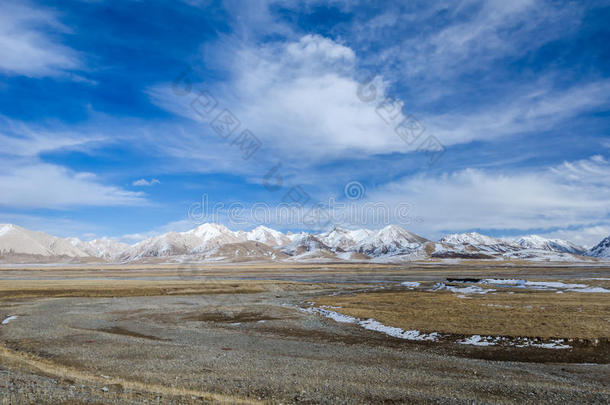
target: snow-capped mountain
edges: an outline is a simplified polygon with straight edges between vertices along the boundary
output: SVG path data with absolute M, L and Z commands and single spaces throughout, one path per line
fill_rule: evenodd
M 126 261 L 149 257 L 161 257 L 200 254 L 230 243 L 237 243 L 245 241 L 223 225 L 207 223 L 186 232 L 171 232 L 151 238 L 145 240 L 135 244 L 121 255 L 121 259 Z
M 321 234 L 317 235 L 318 239 L 328 246 L 334 249 L 340 249 L 344 251 L 357 250 L 356 247 L 360 244 L 367 238 L 374 234 L 376 232 L 366 229 L 348 230 L 340 227 L 336 227 L 331 230 Z
M 355 245 L 354 250 L 358 252 L 371 256 L 390 255 L 394 255 L 410 253 L 418 249 L 422 248 L 424 243 L 428 242 L 428 240 L 420 236 L 410 232 L 396 225 L 390 225 L 376 232 L 371 234 Z
M 288 255 L 292 256 L 296 256 L 301 255 L 305 253 L 310 253 L 323 252 L 332 253 L 332 249 L 318 238 L 316 236 L 309 234 L 302 234 L 301 237 L 296 238 L 288 244 L 284 246 L 280 247 L 280 251 Z
M 446 235 L 439 241 L 445 245 L 451 245 L 456 246 L 459 250 L 466 246 L 472 246 L 478 251 L 490 253 L 504 253 L 521 249 L 518 245 L 513 244 L 500 239 L 494 238 L 474 232 L 469 233 L 455 234 Z
M 122 253 L 131 248 L 131 246 L 112 239 L 106 238 L 97 239 L 85 242 L 77 238 L 72 237 L 67 239 L 72 245 L 88 255 L 92 257 L 101 258 L 107 260 L 113 260 L 120 256 Z
M 291 242 L 291 239 L 286 235 L 280 232 L 267 227 L 261 225 L 248 232 L 242 231 L 238 231 L 234 234 L 240 239 L 242 239 L 245 241 L 254 241 L 262 243 L 272 247 L 285 245 Z
M 587 253 L 585 248 L 564 240 L 558 239 L 549 239 L 534 235 L 530 235 L 519 238 L 513 241 L 513 243 L 520 246 L 525 249 L 530 249 L 543 250 L 562 253 L 567 253 L 581 255 Z
M 249 231 L 233 231 L 223 225 L 207 223 L 185 232 L 170 232 L 147 239 L 130 246 L 111 239 L 105 238 L 84 242 L 77 238 L 59 238 L 40 232 L 30 231 L 14 225 L 0 225 L 0 257 L 6 262 L 16 257 L 41 257 L 48 261 L 54 257 L 61 258 L 128 262 L 156 260 L 185 261 L 227 260 L 232 261 L 257 260 L 323 261 L 346 260 L 400 261 L 454 258 L 463 259 L 508 259 L 543 261 L 565 261 L 584 260 L 578 256 L 584 254 L 600 258 L 610 258 L 610 235 L 587 253 L 583 248 L 566 241 L 532 236 L 522 237 L 512 242 L 476 233 L 453 234 L 445 236 L 438 242 L 433 242 L 396 225 L 391 225 L 376 231 L 365 229 L 350 230 L 336 227 L 326 232 L 316 235 L 303 232 L 286 234 L 264 226 L 259 226 Z
M 591 249 L 586 253 L 590 256 L 601 258 L 610 258 L 610 236 L 609 236 L 604 239 L 598 244 Z
M 245 242 L 225 244 L 205 254 L 205 259 L 217 261 L 221 261 L 242 262 L 249 261 L 272 260 L 270 261 L 281 260 L 289 257 L 285 254 L 278 251 L 266 244 L 259 242 L 250 240 Z
M 71 244 L 69 240 L 52 236 L 42 232 L 31 231 L 12 224 L 2 224 L 0 227 L 0 255 L 16 254 L 17 255 L 31 255 L 49 257 L 60 256 L 76 258 L 89 256 L 87 254 Z

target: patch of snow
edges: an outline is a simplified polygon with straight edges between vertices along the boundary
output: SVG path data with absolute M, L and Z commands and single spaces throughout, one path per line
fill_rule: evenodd
M 568 349 L 572 346 L 564 344 L 564 339 L 553 339 L 547 342 L 541 342 L 536 339 L 530 339 L 526 337 L 520 337 L 510 338 L 498 336 L 494 337 L 488 336 L 484 337 L 480 335 L 474 335 L 456 342 L 459 344 L 479 346 L 492 346 L 500 344 L 500 343 L 505 346 L 511 346 L 521 348 L 531 347 L 549 349 Z
M 428 341 L 434 341 L 439 338 L 439 334 L 435 332 L 428 334 L 422 333 L 416 330 L 405 331 L 400 328 L 383 325 L 379 322 L 371 318 L 372 319 L 363 320 L 324 309 L 320 308 L 311 307 L 309 308 L 299 308 L 299 310 L 312 314 L 317 313 L 341 323 L 345 323 L 356 324 L 368 330 L 380 332 L 390 336 L 407 340 Z
M 533 347 L 549 349 L 568 349 L 572 347 L 569 345 L 563 344 L 564 340 L 562 339 L 556 339 L 546 343 L 538 343 L 528 342 L 523 344 L 515 345 L 517 347 Z
M 0 225 L 0 236 L 2 236 L 12 230 L 16 229 L 14 225 L 10 224 L 2 224 L 4 225 Z
M 317 313 L 324 316 L 334 320 L 340 323 L 350 323 L 352 324 L 357 323 L 358 319 L 350 316 L 345 315 L 332 311 L 320 308 L 311 307 L 309 308 L 298 308 L 302 311 L 312 314 Z
M 401 286 L 405 286 L 411 288 L 416 288 L 420 286 L 420 282 L 411 282 L 407 281 L 405 282 L 401 282 L 400 284 Z
M 439 335 L 437 332 L 426 334 L 416 330 L 411 330 L 405 331 L 400 328 L 388 326 L 384 325 L 373 319 L 367 319 L 369 320 L 360 321 L 359 325 L 366 329 L 383 333 L 394 337 L 408 340 L 427 341 L 434 341 L 438 339 Z
M 18 316 L 10 316 L 8 317 L 1 322 L 2 325 L 5 325 L 18 318 L 16 317 Z
M 557 290 L 562 289 L 569 292 L 592 293 L 608 293 L 610 290 L 600 287 L 591 287 L 585 284 L 569 284 L 560 282 L 531 281 L 512 279 L 508 279 L 504 280 L 500 279 L 486 279 L 481 281 L 482 284 L 491 284 L 496 287 L 515 288 L 529 288 L 543 290 Z
M 449 286 L 443 283 L 437 283 L 433 288 L 434 291 L 446 290 L 450 291 L 454 293 L 465 294 L 485 294 L 490 292 L 494 292 L 497 290 L 491 289 L 485 289 L 475 285 L 465 287 L 461 287 Z
M 473 336 L 457 342 L 459 344 L 471 345 L 480 346 L 488 346 L 495 345 L 496 343 L 485 340 L 479 335 L 473 335 Z
M 610 290 L 600 287 L 587 287 L 585 288 L 572 289 L 568 289 L 566 290 L 570 292 L 591 293 L 610 293 Z

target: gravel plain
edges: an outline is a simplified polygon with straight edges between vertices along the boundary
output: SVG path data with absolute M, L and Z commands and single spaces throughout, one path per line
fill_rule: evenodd
M 31 297 L 5 296 L 0 303 L 0 318 L 17 317 L 0 327 L 0 404 L 43 403 L 99 403 L 110 404 L 137 403 L 453 403 L 610 403 L 608 352 L 585 350 L 587 362 L 582 364 L 577 355 L 559 358 L 549 349 L 516 349 L 473 347 L 448 343 L 407 341 L 297 310 L 309 301 L 334 294 L 346 294 L 388 287 L 405 280 L 442 280 L 458 270 L 387 267 L 380 269 L 319 266 L 292 269 L 284 274 L 274 268 L 189 269 L 123 270 L 88 271 L 87 279 L 118 283 L 138 278 L 163 283 L 169 280 L 200 285 L 195 291 L 163 290 L 155 295 L 139 295 L 137 289 L 126 295 L 106 290 L 107 296 L 78 296 L 78 272 L 54 269 L 0 269 L 0 280 L 24 283 L 50 279 L 73 287 L 69 296 L 44 297 L 44 289 Z M 565 279 L 608 278 L 610 272 L 607 268 L 544 268 L 539 266 L 531 270 L 534 277 Z M 458 273 L 510 277 L 527 275 L 527 268 L 484 268 L 475 266 Z M 218 279 L 236 291 L 218 290 Z M 207 294 L 202 286 L 213 282 L 217 284 Z M 5 285 L 0 282 L 0 298 Z

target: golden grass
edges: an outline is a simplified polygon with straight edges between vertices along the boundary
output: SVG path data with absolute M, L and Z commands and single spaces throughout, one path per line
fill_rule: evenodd
M 450 292 L 414 291 L 372 292 L 346 296 L 336 296 L 324 297 L 316 300 L 316 305 L 341 306 L 334 311 L 362 319 L 373 318 L 386 325 L 399 327 L 405 330 L 416 329 L 425 332 L 440 332 L 444 333 L 539 337 L 548 339 L 553 337 L 593 339 L 610 337 L 610 295 L 601 293 L 571 293 L 557 294 L 553 292 L 522 290 L 511 293 L 504 292 L 482 295 L 470 295 L 466 298 L 461 298 Z

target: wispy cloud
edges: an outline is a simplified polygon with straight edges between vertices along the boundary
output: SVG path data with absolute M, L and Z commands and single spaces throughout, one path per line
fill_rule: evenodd
M 441 232 L 451 232 L 469 229 L 512 229 L 519 230 L 540 229 L 559 229 L 588 223 L 593 224 L 606 221 L 610 212 L 610 186 L 607 181 L 610 171 L 610 163 L 600 155 L 587 159 L 571 162 L 541 170 L 509 172 L 467 169 L 434 177 L 421 175 L 409 177 L 387 185 L 370 193 L 370 201 L 407 202 L 413 205 L 415 215 L 422 218 L 422 224 L 414 224 L 414 229 L 419 228 L 439 236 Z
M 426 115 L 422 118 L 433 132 L 446 144 L 450 145 L 470 142 L 476 140 L 491 140 L 520 134 L 545 131 L 550 130 L 584 112 L 604 109 L 610 99 L 610 81 L 604 80 L 596 82 L 576 85 L 566 89 L 552 89 L 548 83 L 539 82 L 534 85 L 528 84 L 517 89 L 497 103 L 479 106 L 473 111 L 459 111 L 436 115 Z
M 40 132 L 23 123 L 5 119 L 0 122 L 0 141 L 3 146 L 0 163 L 0 206 L 21 209 L 33 208 L 54 209 L 81 206 L 106 206 L 141 205 L 147 203 L 144 194 L 125 190 L 118 187 L 104 184 L 94 173 L 71 170 L 61 165 L 46 163 L 40 159 L 40 153 L 62 150 L 81 149 L 91 142 L 97 142 L 102 139 L 98 136 L 80 138 L 63 132 L 55 132 L 51 130 Z
M 30 4 L 29 2 L 20 2 L 10 0 L 0 3 L 0 72 L 11 75 L 21 75 L 33 77 L 56 76 L 70 70 L 80 68 L 82 64 L 77 52 L 58 41 L 57 34 L 65 34 L 68 30 L 67 26 L 62 25 L 55 11 Z
M 3 191 L 0 195 L 0 205 L 17 208 L 49 208 L 53 209 L 77 206 L 102 206 L 141 205 L 145 203 L 144 194 L 123 190 L 115 186 L 103 185 L 93 173 L 73 172 L 61 166 L 41 163 L 31 163 L 12 167 L 10 171 L 6 171 L 6 165 L 2 165 L 5 174 L 0 175 L 0 187 Z

